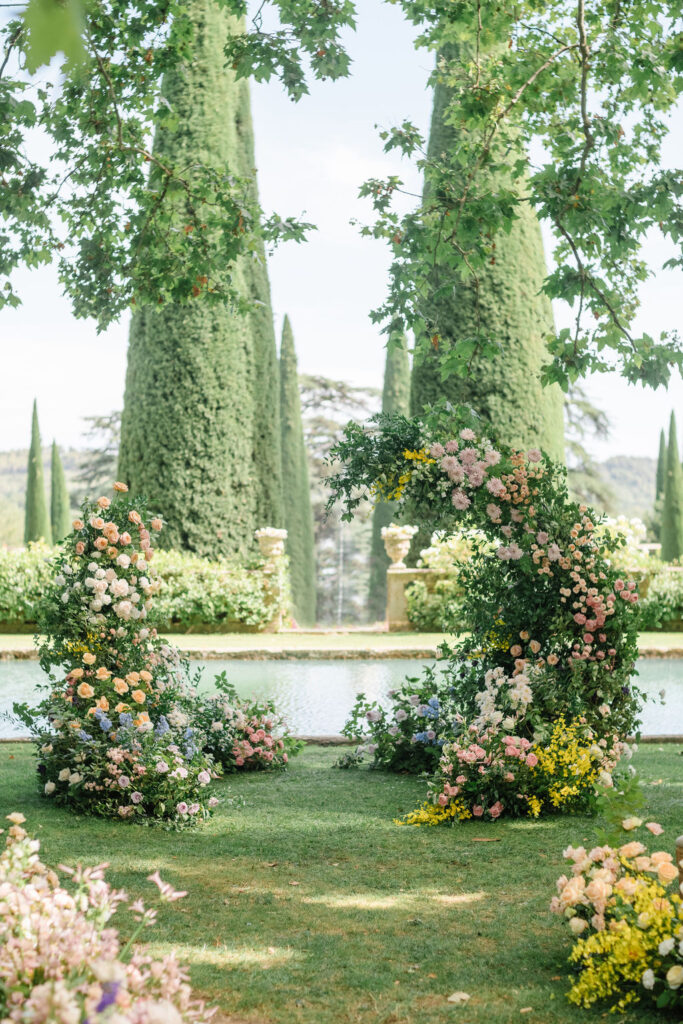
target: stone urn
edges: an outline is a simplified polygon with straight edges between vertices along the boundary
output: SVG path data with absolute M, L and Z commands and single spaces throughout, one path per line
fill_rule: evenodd
M 269 562 L 284 555 L 285 551 L 285 541 L 288 535 L 287 530 L 268 527 L 255 531 L 255 537 L 258 543 L 260 551 L 265 560 Z
M 409 552 L 413 536 L 419 529 L 415 526 L 399 526 L 392 523 L 389 527 L 384 527 L 381 532 L 386 552 L 391 562 L 389 570 L 398 570 L 406 568 L 404 559 Z

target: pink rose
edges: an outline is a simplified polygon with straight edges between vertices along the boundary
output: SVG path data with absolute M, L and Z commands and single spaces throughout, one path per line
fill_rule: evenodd
M 503 806 L 500 801 L 496 801 L 489 810 L 489 812 L 492 818 L 495 819 L 499 817 L 503 810 Z
M 535 463 L 541 461 L 542 455 L 541 451 L 536 448 L 531 448 L 527 453 L 527 457 L 530 462 Z
M 526 757 L 526 763 L 528 767 L 535 767 L 538 763 L 538 759 L 536 755 L 531 751 Z
M 473 816 L 477 817 L 481 817 L 484 812 L 483 806 L 479 805 L 475 805 L 472 809 Z
M 438 802 L 441 807 L 445 807 L 449 802 L 449 797 L 445 793 L 441 793 L 438 798 Z

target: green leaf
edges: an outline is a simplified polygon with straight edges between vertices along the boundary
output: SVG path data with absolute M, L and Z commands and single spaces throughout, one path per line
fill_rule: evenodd
M 24 21 L 27 29 L 26 64 L 29 71 L 33 73 L 41 66 L 47 64 L 58 52 L 63 52 L 70 66 L 84 62 L 86 55 L 82 37 L 84 25 L 84 11 L 81 0 L 30 0 L 24 15 Z

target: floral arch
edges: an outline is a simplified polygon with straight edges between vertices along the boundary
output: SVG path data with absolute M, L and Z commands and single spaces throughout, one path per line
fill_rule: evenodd
M 441 747 L 433 802 L 452 817 L 470 816 L 453 809 L 463 795 L 463 784 L 451 785 L 448 779 L 459 776 L 465 750 L 482 778 L 481 801 L 459 811 L 481 808 L 495 817 L 513 804 L 539 811 L 586 799 L 600 777 L 606 783 L 624 750 L 624 739 L 636 731 L 643 697 L 631 681 L 637 655 L 638 592 L 634 580 L 623 579 L 610 563 L 609 552 L 624 540 L 595 533 L 599 518 L 590 508 L 569 500 L 564 471 L 537 449 L 521 451 L 504 444 L 494 444 L 481 429 L 452 417 L 435 425 L 403 417 L 380 417 L 373 431 L 352 423 L 334 453 L 343 466 L 332 479 L 334 500 L 342 499 L 347 518 L 364 498 L 397 502 L 399 520 L 448 531 L 475 526 L 486 538 L 462 572 L 469 634 L 444 651 L 449 663 L 435 698 L 440 708 L 441 730 L 427 730 Z M 532 781 L 509 767 L 522 762 L 536 777 L 545 758 L 548 776 L 559 770 L 558 757 L 566 761 L 562 775 L 583 774 L 587 783 L 558 802 L 559 787 L 534 801 Z M 396 729 L 395 744 L 414 741 L 400 722 L 377 718 L 385 728 Z M 553 748 L 551 761 L 542 751 Z

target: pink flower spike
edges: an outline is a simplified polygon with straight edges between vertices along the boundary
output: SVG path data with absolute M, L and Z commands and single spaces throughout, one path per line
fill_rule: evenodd
M 176 891 L 170 884 L 163 881 L 160 876 L 158 868 L 153 874 L 147 877 L 147 880 L 153 882 L 159 888 L 160 897 L 163 902 L 171 902 L 180 899 L 187 895 L 187 891 Z

